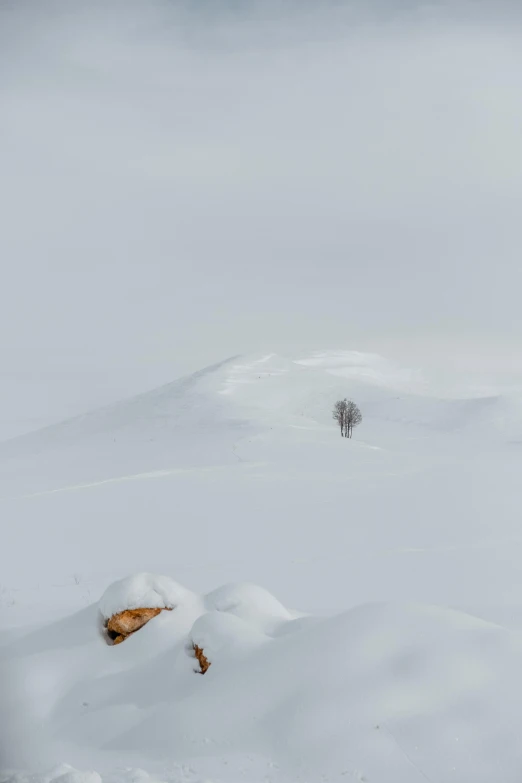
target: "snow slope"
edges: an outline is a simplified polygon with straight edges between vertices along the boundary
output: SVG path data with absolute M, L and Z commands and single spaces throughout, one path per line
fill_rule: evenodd
M 396 605 L 385 603 L 360 606 L 331 618 L 298 617 L 260 587 L 244 584 L 226 586 L 203 597 L 176 587 L 174 609 L 157 617 L 119 647 L 107 647 L 97 630 L 95 606 L 57 624 L 29 633 L 5 650 L 13 675 L 30 694 L 34 720 L 45 722 L 45 746 L 38 749 L 42 760 L 50 747 L 103 769 L 125 760 L 119 779 L 132 779 L 147 753 L 149 770 L 159 779 L 200 780 L 199 773 L 210 769 L 218 780 L 316 780 L 465 781 L 518 780 L 522 766 L 522 752 L 516 727 L 519 714 L 521 635 L 456 611 L 413 604 Z M 191 645 L 202 646 L 212 665 L 201 678 Z M 108 593 L 133 594 L 145 575 Z
M 491 395 L 453 395 L 430 377 L 365 353 L 334 351 L 289 359 L 274 355 L 236 357 L 154 391 L 0 444 L 0 502 L 5 523 L 1 568 L 1 672 L 11 688 L 3 708 L 13 728 L 4 753 L 7 764 L 41 772 L 34 782 L 81 774 L 59 765 L 65 760 L 78 769 L 96 769 L 105 780 L 309 780 L 464 781 L 519 780 L 522 769 L 517 734 L 522 605 L 521 540 L 519 525 L 522 424 L 521 395 L 490 383 Z M 145 571 L 165 575 L 177 584 L 174 598 L 166 581 L 155 581 L 156 606 L 176 598 L 176 609 L 162 614 L 119 647 L 108 647 L 100 630 L 98 599 L 114 580 Z M 340 396 L 354 398 L 365 416 L 352 441 L 340 438 L 329 411 Z M 203 678 L 194 674 L 190 640 L 211 651 L 213 665 Z M 129 599 L 119 586 L 104 594 L 103 615 Z

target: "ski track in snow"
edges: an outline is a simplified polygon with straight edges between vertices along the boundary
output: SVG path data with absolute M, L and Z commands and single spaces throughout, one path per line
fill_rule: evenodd
M 5 500 L 18 500 L 39 497 L 88 489 L 110 484 L 114 484 L 146 480 L 167 478 L 175 475 L 203 474 L 211 472 L 237 470 L 237 465 L 210 465 L 190 468 L 171 468 L 123 476 L 119 476 L 80 484 L 65 486 L 24 495 L 4 496 L 0 498 L 0 501 Z M 261 462 L 253 463 L 242 462 L 247 468 L 256 468 L 263 467 L 264 463 Z

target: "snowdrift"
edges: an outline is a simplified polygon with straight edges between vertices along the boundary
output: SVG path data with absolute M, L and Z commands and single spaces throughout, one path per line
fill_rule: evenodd
M 22 637 L 2 649 L 2 663 L 23 687 L 24 709 L 33 716 L 36 736 L 40 722 L 46 723 L 46 747 L 79 767 L 88 755 L 105 780 L 116 757 L 157 773 L 171 762 L 186 764 L 219 758 L 228 781 L 250 760 L 251 780 L 258 779 L 260 759 L 270 759 L 275 780 L 340 780 L 421 781 L 518 781 L 522 770 L 522 746 L 519 740 L 521 635 L 465 614 L 431 606 L 382 604 L 358 606 L 334 617 L 313 617 L 289 610 L 264 589 L 252 584 L 228 585 L 200 596 L 166 577 L 141 574 L 111 586 L 96 606 Z M 153 602 L 170 606 L 121 645 L 108 647 L 96 623 L 118 608 Z M 64 766 L 29 779 L 43 783 L 99 783 L 97 772 L 81 773 Z M 211 664 L 204 677 L 199 677 L 194 645 L 203 649 Z M 135 767 L 130 767 L 116 779 L 136 780 Z M 2 780 L 24 781 L 23 774 L 4 773 Z
M 235 358 L 141 396 L 0 445 L 0 482 L 4 531 L 0 602 L 1 766 L 18 769 L 15 783 L 100 783 L 203 783 L 285 783 L 345 780 L 408 783 L 520 782 L 522 771 L 518 727 L 520 722 L 522 597 L 520 518 L 520 400 L 492 384 L 489 396 L 441 394 L 421 377 L 378 357 L 354 352 L 330 352 L 288 360 L 274 355 Z M 349 395 L 360 405 L 364 419 L 353 440 L 341 439 L 331 419 L 332 402 Z M 114 615 L 145 610 L 146 623 L 112 646 L 106 632 Z M 146 571 L 116 582 L 123 571 Z M 8 768 L 0 781 L 14 777 Z

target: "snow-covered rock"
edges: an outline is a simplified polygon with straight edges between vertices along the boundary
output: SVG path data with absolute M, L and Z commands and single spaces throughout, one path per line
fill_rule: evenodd
M 139 609 L 129 609 L 112 616 L 107 623 L 107 634 L 113 645 L 116 645 L 122 642 L 131 635 L 142 628 L 162 611 L 171 611 L 158 608 L 141 608 Z
M 192 599 L 193 594 L 169 577 L 165 576 L 146 573 L 141 573 L 124 578 L 111 584 L 102 596 L 99 602 L 99 609 L 105 621 L 124 610 L 145 608 L 154 609 L 172 609 Z

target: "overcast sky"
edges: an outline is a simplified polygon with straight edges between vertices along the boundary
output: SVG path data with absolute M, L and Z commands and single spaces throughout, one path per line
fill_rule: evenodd
M 522 37 L 517 3 L 437 3 L 424 7 L 414 2 L 307 3 L 135 2 L 25 2 L 0 2 L 0 183 L 1 229 L 0 346 L 3 372 L 99 370 L 172 366 L 172 376 L 242 351 L 283 350 L 289 346 L 366 348 L 399 341 L 465 340 L 518 348 L 522 327 Z

